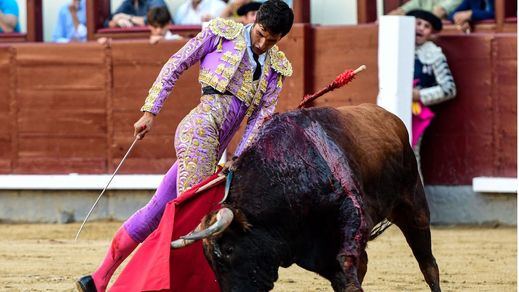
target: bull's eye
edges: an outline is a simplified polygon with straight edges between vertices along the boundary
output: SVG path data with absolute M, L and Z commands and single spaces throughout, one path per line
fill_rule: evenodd
M 223 253 L 227 255 L 228 255 L 232 254 L 233 250 L 233 246 L 225 246 L 223 249 Z

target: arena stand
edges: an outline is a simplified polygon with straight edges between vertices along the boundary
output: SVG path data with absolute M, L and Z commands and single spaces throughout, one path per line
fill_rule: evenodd
M 148 29 L 145 27 L 119 28 L 106 28 L 103 26 L 105 21 L 110 15 L 110 0 L 94 0 L 87 2 L 87 20 L 88 40 L 95 40 L 104 37 L 115 39 L 131 39 L 148 38 L 150 34 Z M 177 25 L 171 25 L 170 30 L 174 33 L 178 34 L 184 37 L 192 37 L 198 33 L 202 28 L 198 25 L 183 26 Z
M 475 23 L 474 27 L 474 32 L 516 32 L 517 16 L 517 1 L 495 0 L 495 20 L 489 20 Z M 387 13 L 399 7 L 410 0 L 383 0 L 384 4 L 383 11 Z M 369 4 L 365 4 L 364 14 L 370 15 L 367 18 L 369 22 L 373 21 L 373 12 L 376 20 L 376 4 L 371 3 L 375 8 L 374 12 L 372 7 L 369 7 Z M 449 21 L 444 21 L 444 29 L 443 34 L 450 33 L 458 33 L 456 27 Z M 369 3 L 370 1 L 366 0 L 361 2 Z
M 43 41 L 43 32 L 42 9 L 42 0 L 27 0 L 27 33 L 0 33 L 0 43 L 30 42 L 39 42 Z
M 87 17 L 88 39 L 93 40 L 103 37 L 108 37 L 116 39 L 128 39 L 145 38 L 149 37 L 149 30 L 144 27 L 122 28 L 117 28 L 113 29 L 104 27 L 105 20 L 109 17 L 111 9 L 110 0 L 92 0 L 87 3 Z M 310 23 L 310 0 L 296 0 L 293 7 L 295 16 L 295 22 L 300 23 Z M 170 28 L 171 32 L 178 34 L 184 37 L 192 37 L 198 33 L 202 28 L 198 25 L 171 25 Z
M 150 86 L 164 62 L 184 44 L 185 40 L 148 45 L 146 31 L 122 32 L 120 38 L 106 45 L 90 42 L 83 44 L 10 43 L 0 46 L 0 173 L 6 174 L 0 180 L 0 186 L 19 178 L 20 185 L 3 187 L 0 214 L 6 214 L 12 199 L 23 194 L 37 197 L 46 202 L 53 198 L 62 198 L 63 203 L 77 198 L 80 191 L 71 192 L 67 184 L 75 184 L 77 176 L 67 174 L 97 175 L 105 183 L 132 142 L 133 124 L 140 115 L 139 109 Z M 433 213 L 433 223 L 482 223 L 496 220 L 515 225 L 515 196 L 485 196 L 472 187 L 474 177 L 516 177 L 517 105 L 517 76 L 516 31 L 508 32 L 506 26 L 499 32 L 497 22 L 493 29 L 469 35 L 447 33 L 441 35 L 438 41 L 446 53 L 458 87 L 458 97 L 435 108 L 439 115 L 426 134 L 422 153 L 425 180 Z M 304 94 L 317 90 L 345 69 L 364 64 L 369 67 L 359 78 L 345 88 L 328 94 L 317 101 L 316 106 L 336 106 L 375 102 L 378 90 L 377 56 L 378 28 L 372 21 L 373 1 L 359 1 L 358 19 L 364 23 L 354 26 L 322 26 L 309 24 L 309 0 L 294 1 L 298 23 L 280 45 L 292 62 L 295 74 L 288 79 L 277 110 L 285 111 L 295 108 Z M 147 200 L 161 174 L 165 172 L 175 159 L 172 141 L 174 130 L 181 119 L 198 102 L 200 90 L 196 80 L 198 69 L 196 65 L 183 75 L 158 119 L 152 134 L 140 142 L 121 170 L 126 175 L 142 174 L 151 176 L 139 178 L 148 191 L 128 190 L 115 191 L 106 200 L 133 201 L 126 207 L 115 210 L 105 205 L 94 218 L 124 218 Z M 25 189 L 27 180 L 33 181 L 33 177 L 15 177 L 11 175 L 36 175 L 54 175 L 40 178 L 44 183 L 56 179 L 55 190 L 60 189 L 58 183 L 68 181 L 61 190 L 47 194 Z M 83 218 L 91 203 L 93 191 L 80 204 L 62 203 L 61 210 L 74 206 L 75 219 Z M 453 217 L 444 204 L 464 206 L 463 218 Z M 115 32 L 90 30 L 92 39 Z M 88 2 L 90 10 L 100 9 L 98 0 Z M 61 217 L 51 213 L 41 220 L 53 221 Z M 497 216 L 490 208 L 498 209 L 502 216 Z M 235 138 L 229 150 L 233 150 L 237 142 Z M 489 211 L 488 216 L 475 216 Z M 482 189 L 494 193 L 499 190 Z

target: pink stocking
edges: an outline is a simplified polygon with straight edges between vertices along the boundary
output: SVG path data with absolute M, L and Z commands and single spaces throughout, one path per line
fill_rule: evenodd
M 97 291 L 104 292 L 113 274 L 119 266 L 132 252 L 138 245 L 139 243 L 134 241 L 128 234 L 123 225 L 116 233 L 108 250 L 107 254 L 102 263 L 92 275 Z

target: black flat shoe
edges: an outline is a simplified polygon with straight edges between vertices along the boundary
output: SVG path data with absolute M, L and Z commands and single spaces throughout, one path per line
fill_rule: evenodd
M 93 278 L 89 275 L 88 276 L 84 276 L 75 282 L 77 290 L 81 292 L 97 292 L 94 282 Z

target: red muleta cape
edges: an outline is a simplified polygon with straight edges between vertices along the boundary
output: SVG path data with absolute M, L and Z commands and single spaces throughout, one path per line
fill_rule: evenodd
M 202 242 L 198 241 L 184 248 L 172 250 L 170 245 L 171 241 L 194 230 L 206 214 L 221 207 L 218 203 L 223 197 L 225 184 L 219 183 L 213 187 L 197 194 L 196 191 L 201 187 L 216 178 L 218 174 L 215 174 L 204 181 L 185 192 L 178 198 L 167 204 L 158 228 L 145 240 L 131 259 L 109 291 L 115 292 L 148 291 L 173 291 L 184 292 L 188 291 L 207 292 L 220 292 L 219 287 L 213 272 L 204 256 Z

